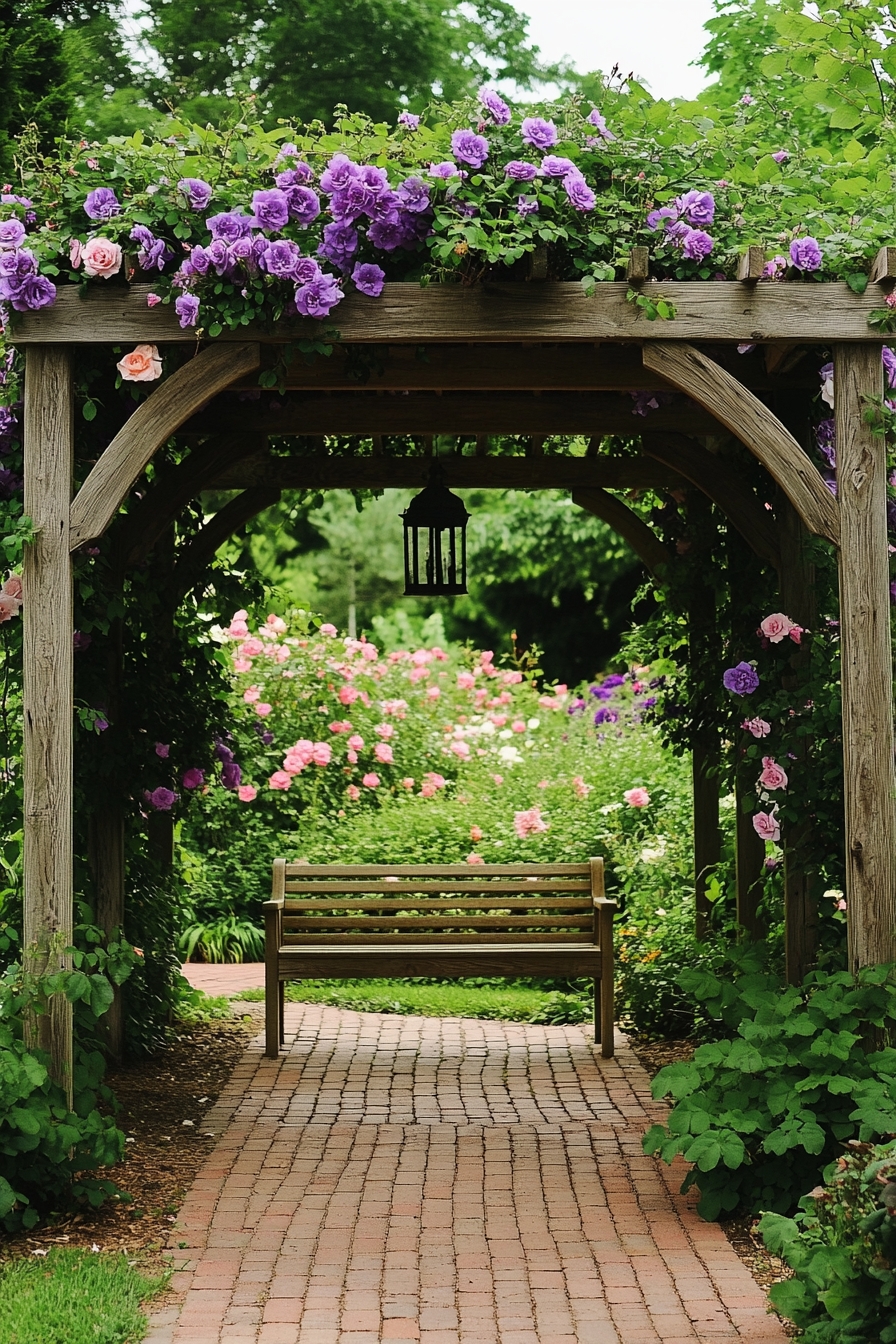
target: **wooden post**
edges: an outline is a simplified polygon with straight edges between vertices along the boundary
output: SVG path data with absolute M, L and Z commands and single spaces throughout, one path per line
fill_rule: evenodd
M 71 943 L 73 918 L 73 596 L 69 538 L 73 461 L 73 391 L 70 354 L 65 346 L 47 345 L 28 349 L 24 401 L 24 508 L 35 526 L 35 541 L 26 548 L 23 577 L 24 665 L 24 951 L 26 967 L 31 974 L 61 969 L 68 965 L 62 949 Z M 26 1041 L 50 1052 L 52 1077 L 72 1095 L 72 1006 L 61 994 L 52 997 L 49 1015 L 26 1023 Z
M 735 837 L 736 879 L 736 919 L 742 934 L 752 939 L 763 937 L 764 929 L 757 913 L 763 890 L 762 880 L 765 858 L 765 844 L 760 838 L 753 827 L 751 814 L 743 811 L 741 805 L 742 790 L 737 783 L 735 788 L 736 810 Z
M 883 437 L 875 436 L 863 420 L 864 396 L 880 396 L 883 387 L 879 347 L 839 345 L 834 348 L 834 368 L 838 495 L 841 519 L 841 542 L 839 558 L 847 922 L 849 969 L 896 961 L 896 822 L 890 607 L 886 514 L 886 447 Z
M 712 906 L 706 895 L 709 871 L 719 864 L 721 856 L 721 836 L 719 824 L 719 753 L 717 744 L 709 748 L 703 741 L 694 744 L 692 755 L 694 830 L 695 908 L 697 939 L 704 939 L 708 933 Z

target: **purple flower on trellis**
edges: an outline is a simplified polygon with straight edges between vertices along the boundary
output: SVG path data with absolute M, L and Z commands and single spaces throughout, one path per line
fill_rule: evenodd
M 317 218 L 321 209 L 320 200 L 316 192 L 304 185 L 295 185 L 285 189 L 289 217 L 297 223 L 303 226 L 307 226 Z
M 599 137 L 606 141 L 610 142 L 615 141 L 617 137 L 609 131 L 604 118 L 597 108 L 592 108 L 591 112 L 587 115 L 586 121 L 596 128 Z
M 252 217 L 235 212 L 224 212 L 206 220 L 206 224 L 214 241 L 221 241 L 228 244 L 248 235 L 251 231 L 253 224 Z
M 551 149 L 558 141 L 558 133 L 554 123 L 539 117 L 527 117 L 522 122 L 521 133 L 524 143 L 531 145 L 541 150 Z
M 678 218 L 678 212 L 675 206 L 671 205 L 667 205 L 650 212 L 646 218 L 646 227 L 653 231 L 662 226 L 668 227 L 669 223 L 674 223 Z
M 177 188 L 185 197 L 191 209 L 195 211 L 202 211 L 206 209 L 212 195 L 212 187 L 203 180 L 194 178 L 181 178 L 177 184 Z
M 694 260 L 704 260 L 711 252 L 715 242 L 704 230 L 690 229 L 681 238 L 682 253 L 683 259 Z
M 154 236 L 149 228 L 141 224 L 137 224 L 132 229 L 129 235 L 130 240 L 137 242 L 140 248 L 137 259 L 140 267 L 145 271 L 156 269 L 162 271 L 165 265 L 173 255 L 166 247 L 164 242 Z
M 297 244 L 290 240 L 276 240 L 268 244 L 264 253 L 260 260 L 261 268 L 271 275 L 281 279 L 290 279 L 295 280 L 297 264 L 301 258 L 301 253 Z
M 19 248 L 26 236 L 25 226 L 19 220 L 14 218 L 0 222 L 0 249 L 5 250 Z
M 489 151 L 489 143 L 486 138 L 477 134 L 469 129 L 457 129 L 451 135 L 451 148 L 455 159 L 475 169 L 480 168 L 486 161 Z
M 200 787 L 204 784 L 205 780 L 204 772 L 200 769 L 194 767 L 186 770 L 182 778 L 183 786 L 187 789 L 192 790 Z
M 788 151 L 784 150 L 779 150 L 771 155 L 774 161 L 780 165 L 789 159 L 790 155 Z
M 179 320 L 179 326 L 184 329 L 196 326 L 200 305 L 198 297 L 189 293 L 178 296 L 175 300 L 174 307 Z
M 505 175 L 516 181 L 531 181 L 537 176 L 538 170 L 535 165 L 525 161 L 513 160 L 506 164 L 504 170 Z
M 340 302 L 344 295 L 332 275 L 322 274 L 296 290 L 295 301 L 298 312 L 304 316 L 321 319 L 329 315 L 330 311 Z
M 595 194 L 588 185 L 583 176 L 577 172 L 568 173 L 563 179 L 563 185 L 570 203 L 575 210 L 583 212 L 592 210 L 596 202 Z
M 235 761 L 230 761 L 223 764 L 221 774 L 221 781 L 222 785 L 225 789 L 233 791 L 237 789 L 241 783 L 242 777 L 241 767 Z
M 144 799 L 155 811 L 170 811 L 178 798 L 178 794 L 162 785 L 151 792 L 144 791 Z
M 330 194 L 345 189 L 349 182 L 359 176 L 359 167 L 344 154 L 336 154 L 328 163 L 320 181 L 321 191 Z
M 359 263 L 354 268 L 352 275 L 352 280 L 359 291 L 370 297 L 378 297 L 382 292 L 385 280 L 385 272 L 378 265 L 371 263 Z
M 279 232 L 289 220 L 289 201 L 285 193 L 278 188 L 256 192 L 252 196 L 252 209 L 256 225 L 266 232 Z
M 614 723 L 618 721 L 619 716 L 617 710 L 603 706 L 598 709 L 594 715 L 594 722 L 596 726 L 606 723 Z
M 318 254 L 341 270 L 347 270 L 350 263 L 359 246 L 359 237 L 357 231 L 349 224 L 343 221 L 338 221 L 324 227 L 322 240 L 318 248 Z
M 403 111 L 398 114 L 397 124 L 410 131 L 414 131 L 418 129 L 421 119 L 419 115 L 407 111 Z
M 546 155 L 541 162 L 541 172 L 548 177 L 563 177 L 570 173 L 579 173 L 580 171 L 570 159 L 560 156 Z
M 108 220 L 120 213 L 121 208 L 114 191 L 106 187 L 99 187 L 88 193 L 84 203 L 84 211 L 91 220 L 96 222 Z
M 511 109 L 495 91 L 486 87 L 479 89 L 478 98 L 482 106 L 486 108 L 496 126 L 505 126 L 511 119 Z
M 817 241 L 813 237 L 795 238 L 790 245 L 790 258 L 794 267 L 807 273 L 820 269 L 823 260 L 821 251 Z
M 428 176 L 434 178 L 446 180 L 456 176 L 465 177 L 466 175 L 453 161 L 444 161 L 437 164 L 432 162 L 428 171 Z
M 539 202 L 535 199 L 520 195 L 517 201 L 517 213 L 521 218 L 525 218 L 532 214 L 539 212 Z
M 399 186 L 396 193 L 404 210 L 414 213 L 422 213 L 430 207 L 429 185 L 419 176 L 411 176 L 404 180 Z
M 693 227 L 697 227 L 712 224 L 714 217 L 715 205 L 714 196 L 710 193 L 693 189 L 676 199 L 675 206 L 680 217 Z
M 752 664 L 745 662 L 741 662 L 734 667 L 725 670 L 722 678 L 724 687 L 733 693 L 739 695 L 752 694 L 758 687 L 761 681 Z

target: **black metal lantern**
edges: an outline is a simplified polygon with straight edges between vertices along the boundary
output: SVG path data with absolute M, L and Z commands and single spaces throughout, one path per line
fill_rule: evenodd
M 466 593 L 466 526 L 469 515 L 462 500 L 444 486 L 436 469 L 430 477 L 430 484 L 412 500 L 402 515 L 404 529 L 405 595 L 453 595 Z M 425 556 L 421 556 L 421 549 L 428 546 Z

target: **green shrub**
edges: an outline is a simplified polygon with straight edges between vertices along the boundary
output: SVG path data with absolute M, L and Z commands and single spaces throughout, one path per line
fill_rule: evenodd
M 762 969 L 757 948 L 739 956 L 740 975 L 733 977 L 696 968 L 679 975 L 680 987 L 701 1002 L 721 1033 L 726 1027 L 731 1034 L 698 1047 L 692 1061 L 662 1068 L 652 1084 L 655 1098 L 671 1095 L 675 1102 L 666 1125 L 654 1125 L 644 1139 L 645 1150 L 671 1161 L 678 1153 L 693 1164 L 682 1189 L 696 1185 L 702 1195 L 697 1209 L 707 1220 L 738 1208 L 788 1212 L 850 1139 L 870 1140 L 896 1130 L 896 1049 L 867 1052 L 864 1043 L 869 1033 L 896 1019 L 896 988 L 890 967 L 865 969 L 857 980 L 845 972 L 810 974 L 801 987 L 790 987 Z
M 758 1227 L 770 1251 L 781 1256 L 794 1272 L 794 1277 L 771 1287 L 770 1298 L 777 1309 L 801 1327 L 806 1344 L 895 1344 L 896 1332 L 896 1142 L 878 1146 L 853 1142 L 848 1152 L 826 1174 L 826 1185 L 800 1200 L 801 1210 L 793 1219 L 769 1212 Z
M 189 924 L 181 934 L 178 945 L 183 961 L 194 959 L 208 963 L 241 963 L 245 961 L 261 961 L 264 955 L 264 935 L 257 924 L 231 913 L 208 921 Z

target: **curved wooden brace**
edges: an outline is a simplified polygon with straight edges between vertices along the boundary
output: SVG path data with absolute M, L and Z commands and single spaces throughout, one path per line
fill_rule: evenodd
M 840 516 L 838 504 L 825 485 L 820 474 L 794 438 L 768 408 L 735 378 L 707 356 L 689 344 L 664 342 L 643 346 L 642 357 L 645 366 L 674 384 L 717 418 L 759 459 L 790 500 L 809 530 L 839 546 Z
M 768 512 L 730 464 L 711 453 L 686 436 L 674 434 L 642 434 L 643 449 L 648 455 L 678 471 L 719 506 L 731 523 L 741 534 L 758 557 L 780 571 L 781 555 L 772 514 Z
M 267 442 L 263 436 L 234 434 L 215 436 L 199 446 L 155 483 L 136 507 L 129 509 L 121 553 L 122 568 L 137 566 L 147 557 L 158 540 L 186 505 L 209 487 L 208 483 L 218 474 L 259 451 Z
M 583 489 L 571 492 L 573 503 L 603 520 L 628 543 L 654 577 L 660 577 L 671 558 L 670 553 L 648 525 L 620 500 L 603 489 Z
M 259 487 L 246 490 L 231 500 L 210 519 L 185 548 L 176 566 L 167 589 L 167 595 L 171 608 L 175 608 L 198 580 L 203 570 L 220 547 L 237 530 L 253 517 L 278 501 L 281 493 L 279 489 L 268 487 Z
M 133 485 L 154 454 L 183 423 L 216 395 L 237 380 L 260 366 L 260 345 L 253 343 L 236 345 L 225 344 L 209 346 L 179 369 L 142 403 L 114 438 L 92 469 L 73 502 L 71 512 L 70 546 L 73 550 L 103 533 Z

